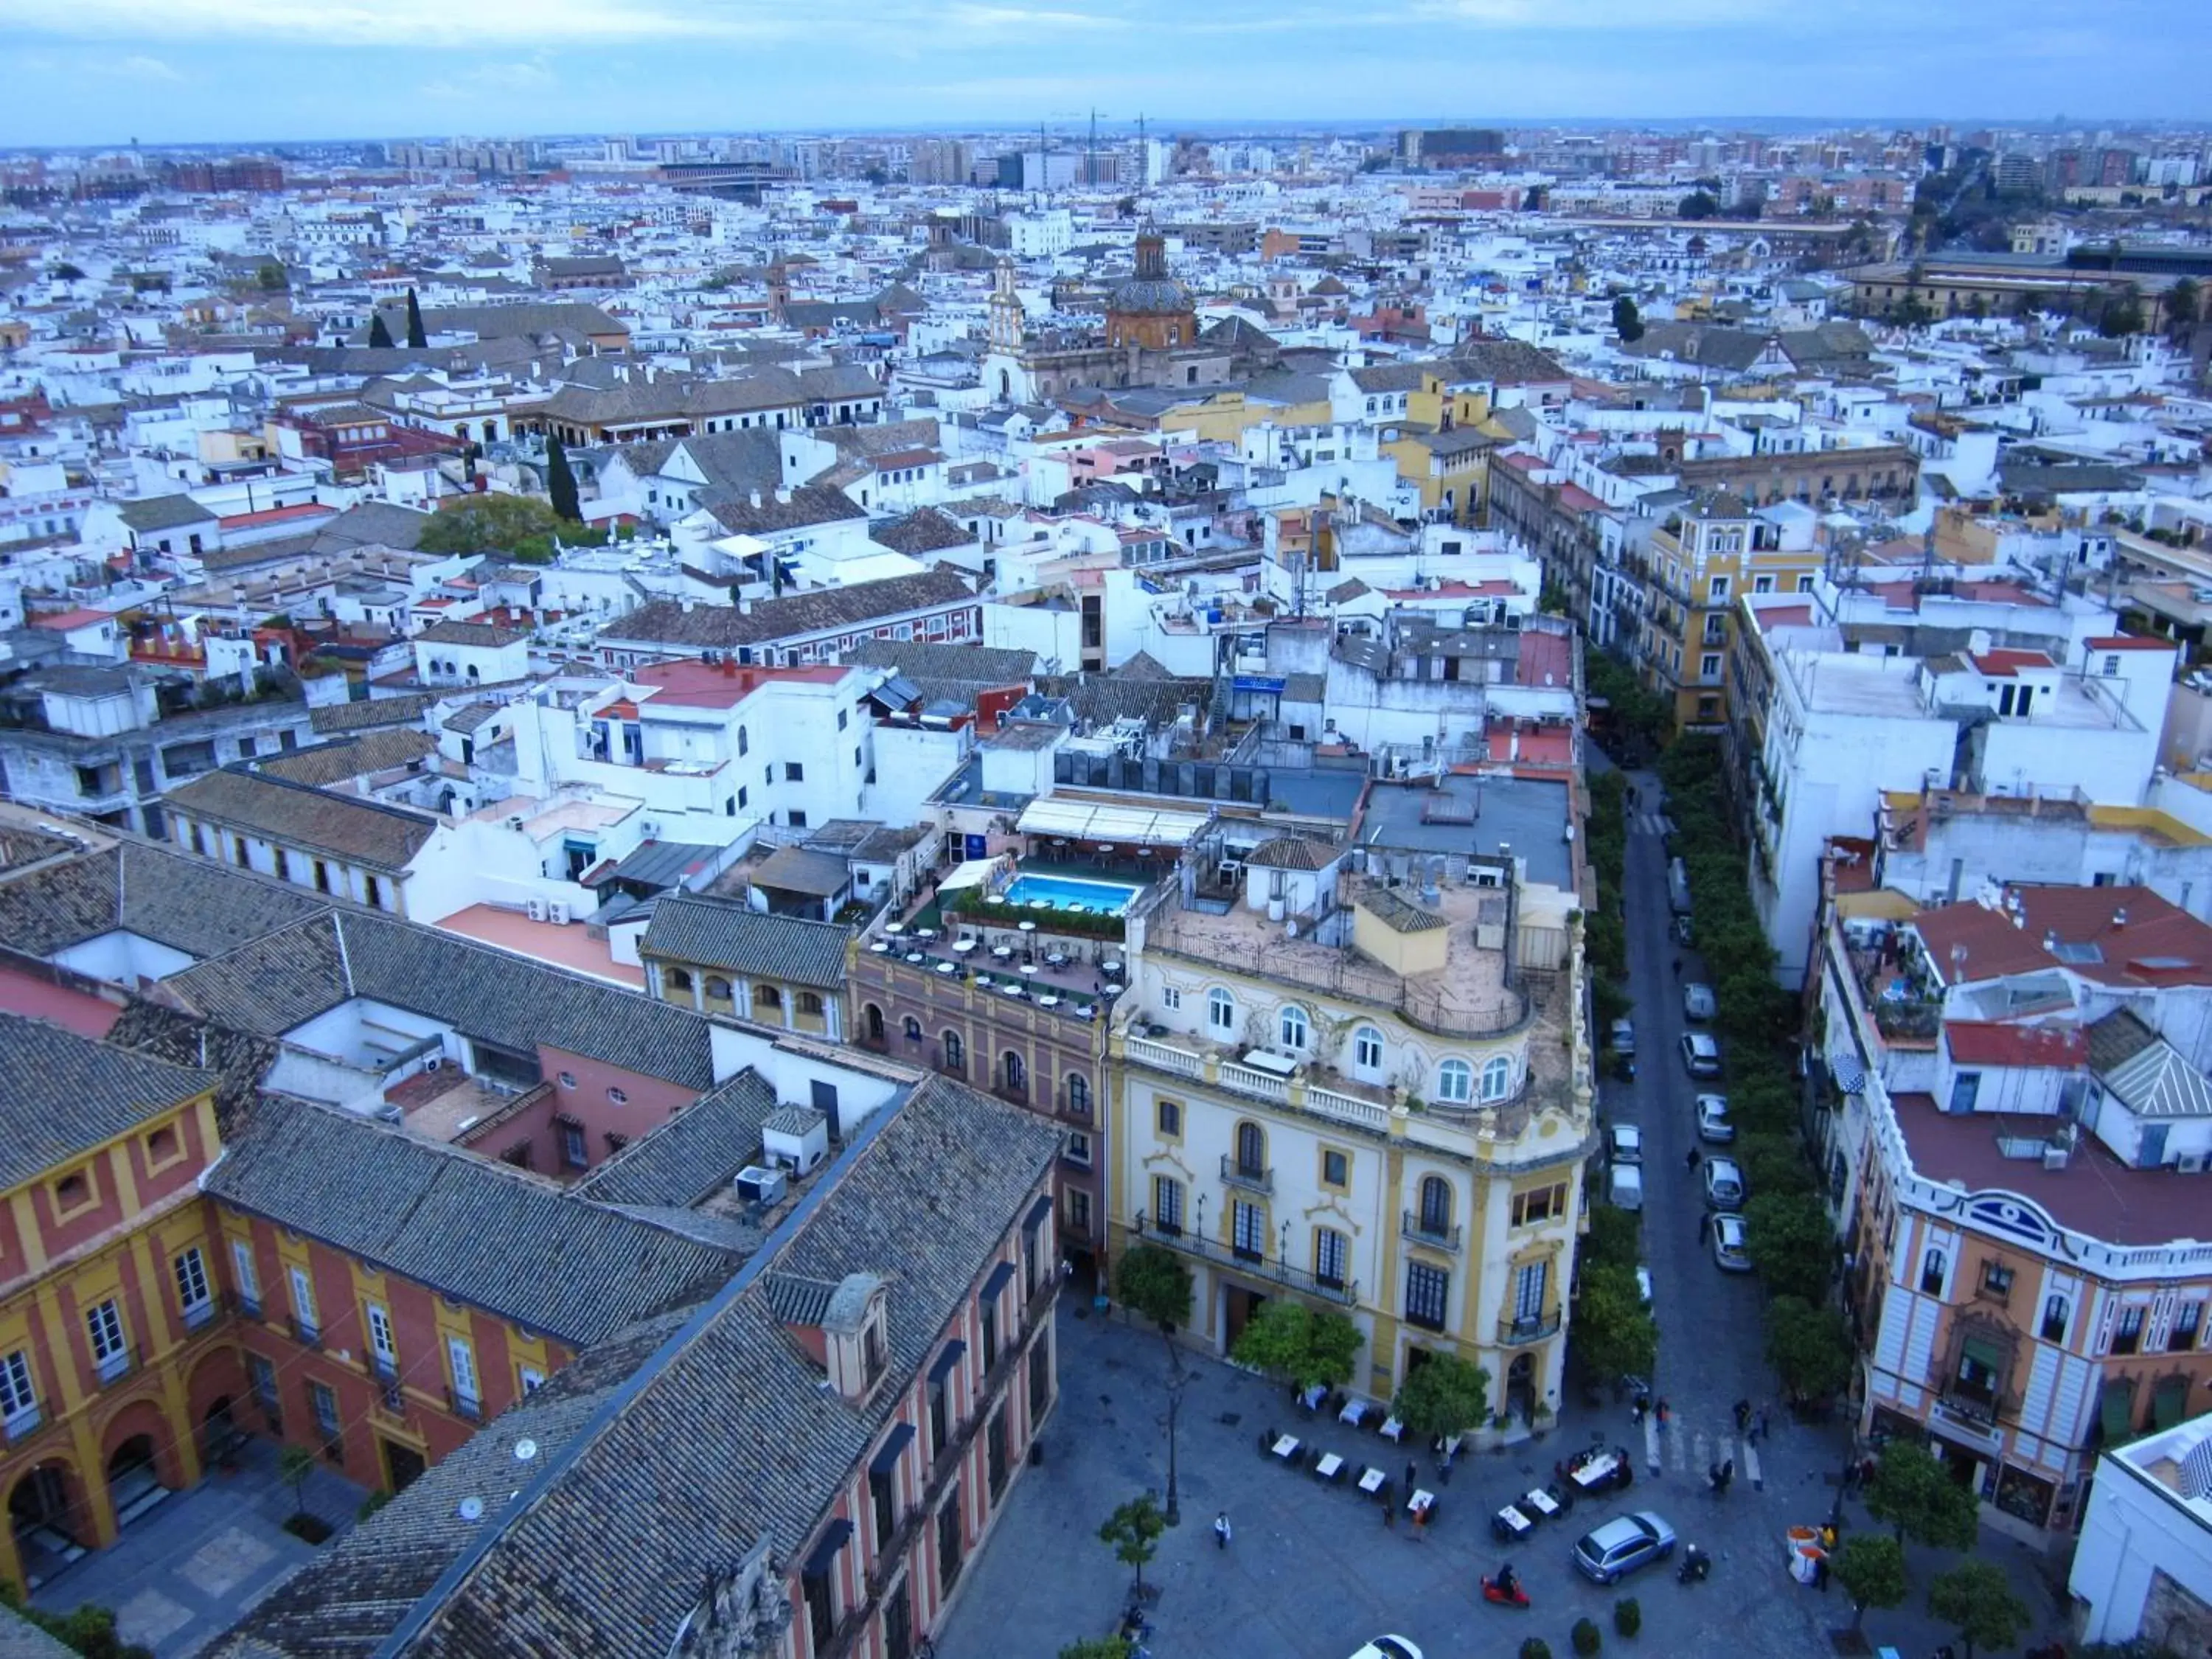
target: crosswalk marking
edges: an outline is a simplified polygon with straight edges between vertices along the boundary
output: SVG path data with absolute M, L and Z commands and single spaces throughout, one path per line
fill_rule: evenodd
M 1656 811 L 1641 811 L 1632 816 L 1631 822 L 1632 829 L 1637 832 L 1647 835 L 1662 836 L 1672 834 L 1674 827 L 1670 819 L 1662 813 Z

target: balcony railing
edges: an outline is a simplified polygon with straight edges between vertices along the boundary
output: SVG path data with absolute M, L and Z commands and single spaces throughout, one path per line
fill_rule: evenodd
M 258 1294 L 241 1291 L 237 1294 L 237 1304 L 239 1311 L 246 1317 L 258 1319 L 263 1316 L 264 1310 L 262 1300 Z
M 319 1325 L 316 1322 L 295 1315 L 289 1317 L 289 1328 L 294 1340 L 305 1346 L 319 1349 L 321 1346 L 321 1335 Z
M 1499 1340 L 1501 1343 L 1519 1344 L 1541 1340 L 1558 1333 L 1561 1325 L 1561 1315 L 1555 1311 L 1551 1314 L 1531 1317 L 1505 1316 L 1499 1320 Z
M 1401 1233 L 1407 1241 L 1440 1249 L 1457 1253 L 1461 1249 L 1462 1230 L 1459 1226 L 1429 1223 L 1412 1209 L 1402 1212 Z
M 1266 1194 L 1273 1194 L 1273 1169 L 1245 1164 L 1229 1153 L 1220 1158 L 1220 1178 L 1224 1183 Z
M 1226 1266 L 1237 1272 L 1275 1282 L 1313 1297 L 1346 1305 L 1356 1305 L 1360 1296 L 1357 1280 L 1346 1284 L 1330 1282 L 1280 1260 L 1235 1250 L 1230 1246 L 1192 1232 L 1161 1226 L 1142 1218 L 1138 1228 L 1139 1235 L 1199 1258 Z
M 96 1361 L 95 1368 L 100 1382 L 104 1387 L 111 1387 L 130 1376 L 135 1367 L 135 1353 L 126 1344 Z
M 483 1419 L 483 1402 L 479 1395 L 458 1390 L 449 1385 L 445 1391 L 450 1413 L 472 1422 L 482 1422 Z
M 13 1444 L 35 1433 L 43 1426 L 44 1419 L 42 1408 L 34 1401 L 4 1419 L 4 1434 L 7 1443 Z
M 182 1320 L 186 1330 L 198 1330 L 212 1322 L 217 1311 L 218 1304 L 214 1297 L 207 1297 L 196 1303 L 185 1306 L 182 1310 Z

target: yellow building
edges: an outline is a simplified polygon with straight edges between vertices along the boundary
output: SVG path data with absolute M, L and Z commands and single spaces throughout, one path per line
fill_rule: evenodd
M 1729 658 L 1734 647 L 1737 599 L 1741 594 L 1807 592 L 1820 568 L 1820 554 L 1812 546 L 1808 521 L 1803 532 L 1753 512 L 1740 496 L 1717 491 L 1684 496 L 1653 532 L 1649 549 L 1626 562 L 1644 588 L 1639 659 L 1645 684 L 1671 702 L 1678 729 L 1715 730 L 1727 723 L 1729 708 Z
M 687 893 L 665 893 L 654 901 L 653 915 L 638 947 L 651 994 L 703 1013 L 727 1015 L 838 1041 L 846 1035 L 843 1012 L 847 948 L 854 930 L 843 925 L 760 912 L 733 900 Z
M 1474 426 L 1455 425 L 1449 429 L 1425 428 L 1410 422 L 1385 428 L 1380 447 L 1395 461 L 1400 478 L 1419 489 L 1424 518 L 1443 518 L 1463 526 L 1479 523 L 1487 507 L 1489 457 L 1498 441 Z
M 0 1577 L 27 1589 L 114 1536 L 122 1518 L 198 1480 L 229 1402 L 243 1397 L 242 1375 L 221 1312 L 220 1243 L 198 1181 L 221 1151 L 213 1100 L 215 1074 L 167 1064 L 43 1022 L 0 1013 L 0 1050 L 8 1054 L 9 1085 L 0 1095 L 9 1150 L 0 1179 L 0 1424 L 5 1437 L 0 1467 L 11 1522 L 0 1549 Z

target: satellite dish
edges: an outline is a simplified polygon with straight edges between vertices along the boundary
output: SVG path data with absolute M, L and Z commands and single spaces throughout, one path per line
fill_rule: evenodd
M 526 1462 L 533 1459 L 537 1455 L 538 1449 L 536 1442 L 532 1439 L 526 1437 L 517 1442 L 513 1449 L 513 1454 L 517 1461 Z
M 458 1514 L 464 1521 L 473 1522 L 480 1520 L 483 1516 L 485 1506 L 482 1498 L 471 1496 L 461 1500 L 458 1507 Z

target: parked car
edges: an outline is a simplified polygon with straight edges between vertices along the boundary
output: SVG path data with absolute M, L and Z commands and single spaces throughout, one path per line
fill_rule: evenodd
M 1705 1204 L 1711 1209 L 1733 1211 L 1740 1208 L 1747 1196 L 1747 1184 L 1741 1168 L 1731 1158 L 1715 1156 L 1706 1159 L 1702 1168 Z
M 1715 1144 L 1730 1144 L 1735 1137 L 1735 1130 L 1728 1112 L 1727 1097 L 1717 1094 L 1699 1094 L 1696 1098 L 1696 1116 L 1698 1133 L 1700 1139 Z
M 1686 1018 L 1696 1022 L 1709 1022 L 1715 1017 L 1717 1004 L 1714 992 L 1711 987 L 1699 982 L 1685 985 L 1682 994 L 1682 1006 Z
M 1702 1032 L 1686 1033 L 1681 1039 L 1681 1053 L 1686 1069 L 1692 1077 L 1699 1079 L 1717 1077 L 1721 1070 L 1721 1057 L 1719 1045 L 1712 1036 Z
M 1741 1213 L 1723 1212 L 1712 1217 L 1712 1250 L 1717 1265 L 1726 1272 L 1749 1272 L 1753 1265 L 1747 1253 L 1746 1223 Z
M 1639 1166 L 1615 1164 L 1608 1172 L 1607 1199 L 1615 1206 L 1632 1212 L 1640 1211 L 1643 1205 L 1642 1172 Z
M 1651 1305 L 1653 1294 L 1651 1276 L 1648 1265 L 1638 1262 L 1634 1270 L 1635 1279 L 1638 1285 L 1639 1305 L 1647 1309 Z
M 1613 1023 L 1610 1031 L 1610 1046 L 1619 1054 L 1632 1057 L 1636 1052 L 1635 1031 L 1632 1019 L 1622 1017 Z
M 1607 1133 L 1607 1152 L 1610 1161 L 1615 1164 L 1639 1164 L 1644 1161 L 1640 1127 L 1632 1124 L 1615 1123 L 1609 1126 Z
M 1351 1659 L 1423 1659 L 1422 1650 L 1407 1638 L 1394 1635 L 1383 1635 L 1372 1639 L 1352 1655 Z
M 1670 926 L 1670 935 L 1675 942 L 1685 946 L 1691 946 L 1693 943 L 1692 932 L 1692 918 L 1688 915 L 1677 915 L 1673 918 Z
M 1672 1554 L 1677 1538 L 1670 1524 L 1655 1512 L 1643 1511 L 1615 1517 L 1583 1534 L 1573 1547 L 1572 1559 L 1577 1569 L 1597 1583 L 1609 1585 L 1651 1562 Z

